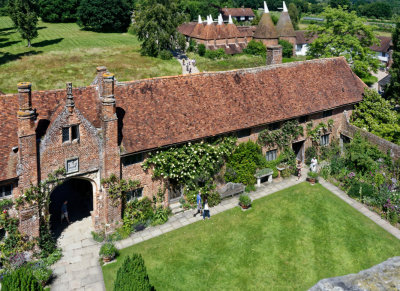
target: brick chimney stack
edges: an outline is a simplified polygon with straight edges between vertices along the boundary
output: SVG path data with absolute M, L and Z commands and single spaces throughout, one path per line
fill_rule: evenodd
M 267 46 L 267 52 L 266 65 L 269 66 L 267 65 L 281 64 L 282 62 L 282 46 L 280 45 L 270 45 L 272 46 Z
M 97 68 L 96 66 L 97 76 L 97 83 L 100 96 L 102 96 L 103 86 L 103 74 L 107 73 L 107 68 L 104 66 L 98 66 Z
M 102 177 L 107 178 L 112 174 L 116 175 L 118 178 L 120 175 L 120 149 L 118 143 L 118 119 L 116 113 L 116 101 L 114 95 L 114 75 L 109 73 L 103 73 L 102 78 L 103 81 L 102 86 L 103 90 L 101 91 L 102 111 L 103 150 L 104 159 L 103 157 Z M 104 205 L 108 210 L 102 214 L 105 216 L 99 219 L 108 224 L 112 225 L 121 219 L 121 204 L 115 206 L 107 194 L 105 197 Z
M 104 73 L 102 76 L 103 83 L 102 85 L 103 89 L 101 93 L 103 109 L 102 107 L 103 119 L 104 120 L 111 120 L 116 118 L 116 104 L 114 96 L 114 75 L 109 73 Z
M 34 109 L 32 109 L 31 84 L 30 82 L 22 82 L 18 84 L 18 95 L 19 109 L 17 113 L 18 125 L 18 154 L 19 156 L 17 169 L 17 173 L 19 177 L 18 186 L 20 195 L 33 184 L 33 185 L 37 185 L 38 181 L 38 169 L 36 131 L 36 114 Z M 37 208 L 33 207 L 33 208 L 21 210 L 20 220 L 19 229 L 22 233 L 35 237 L 39 235 L 39 221 L 37 218 Z
M 18 135 L 23 136 L 33 134 L 35 133 L 35 116 L 36 118 L 35 112 L 32 108 L 31 87 L 31 82 L 22 82 L 18 84 L 18 93 L 19 109 L 17 113 L 18 123 Z
M 71 82 L 67 82 L 66 85 L 67 95 L 66 106 L 68 109 L 70 114 L 72 113 L 75 106 L 75 104 L 73 99 L 72 88 L 72 84 Z

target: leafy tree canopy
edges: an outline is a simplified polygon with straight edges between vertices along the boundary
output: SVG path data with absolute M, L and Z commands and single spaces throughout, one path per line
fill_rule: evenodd
M 78 20 L 77 24 L 85 29 L 89 30 L 106 32 L 119 31 L 125 31 L 130 24 L 132 11 L 128 3 L 124 0 L 110 0 L 106 1 L 100 0 L 81 0 L 77 14 Z
M 366 89 L 363 100 L 360 104 L 356 105 L 355 109 L 351 117 L 352 123 L 358 127 L 362 128 L 387 140 L 395 143 L 400 144 L 400 120 L 397 112 L 393 110 L 393 106 L 383 98 L 374 90 Z
M 246 54 L 253 55 L 257 55 L 265 57 L 266 55 L 266 47 L 263 43 L 259 41 L 251 40 L 243 51 Z
M 39 14 L 43 21 L 48 22 L 73 22 L 77 20 L 76 15 L 79 4 L 79 0 L 39 0 Z
M 141 53 L 144 55 L 153 56 L 157 56 L 161 50 L 168 50 L 175 49 L 178 45 L 180 35 L 176 28 L 186 20 L 185 14 L 180 11 L 177 0 L 147 0 L 142 4 L 140 6 L 136 18 L 136 24 L 135 24 L 138 37 L 142 42 Z
M 32 46 L 30 41 L 38 36 L 37 25 L 38 21 L 38 17 L 36 12 L 37 10 L 36 2 L 32 0 L 9 0 L 9 9 L 10 17 L 18 31 L 23 39 L 26 39 L 28 43 L 28 47 Z
M 373 32 L 373 27 L 366 25 L 364 19 L 357 16 L 355 11 L 349 12 L 342 8 L 333 8 L 327 7 L 321 15 L 326 20 L 320 25 L 310 25 L 308 28 L 308 34 L 316 34 L 319 36 L 310 44 L 307 56 L 314 58 L 320 58 L 340 56 L 344 56 L 347 60 L 356 74 L 362 78 L 368 76 L 371 70 L 376 71 L 379 66 L 379 60 L 375 59 L 375 54 L 371 51 L 369 47 L 379 42 Z
M 395 101 L 398 105 L 400 102 L 400 21 L 396 22 L 396 27 L 392 34 L 393 49 L 392 56 L 392 60 L 393 62 L 389 72 L 391 75 L 391 81 L 386 91 L 385 89 L 385 98 Z

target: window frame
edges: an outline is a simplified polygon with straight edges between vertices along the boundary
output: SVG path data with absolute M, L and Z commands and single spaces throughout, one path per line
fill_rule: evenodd
M 0 200 L 3 199 L 9 199 L 7 198 L 12 197 L 13 187 L 13 185 L 11 184 L 4 184 L 6 185 L 1 185 L 0 188 Z M 9 190 L 7 192 L 6 186 L 8 188 L 9 186 Z M 8 193 L 10 194 L 5 194 Z
M 79 142 L 80 138 L 80 135 L 79 124 L 75 124 L 63 127 L 62 128 L 62 144 L 75 142 Z M 68 133 L 68 140 L 66 139 L 65 138 Z
M 251 128 L 246 128 L 248 129 L 244 129 L 237 131 L 236 136 L 237 134 L 237 138 L 242 138 L 249 137 L 251 134 Z
M 133 190 L 129 191 L 126 192 L 125 195 L 126 202 L 131 202 L 135 200 L 138 200 L 143 197 L 143 191 L 144 187 L 140 187 Z M 137 194 L 138 193 L 140 194 Z
M 321 135 L 320 138 L 320 145 L 323 146 L 328 146 L 330 142 L 330 134 L 323 134 L 325 135 Z
M 273 161 L 277 159 L 277 149 L 275 149 L 267 151 L 265 155 L 266 161 Z M 271 155 L 274 158 L 272 159 L 271 160 Z
M 140 153 L 129 155 L 122 157 L 122 163 L 124 166 L 128 166 L 141 163 L 144 161 L 144 152 Z

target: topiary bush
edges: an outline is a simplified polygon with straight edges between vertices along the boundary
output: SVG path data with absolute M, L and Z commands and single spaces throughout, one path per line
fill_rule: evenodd
M 154 290 L 153 286 L 150 283 L 146 268 L 142 256 L 134 253 L 131 258 L 129 255 L 124 261 L 121 267 L 118 269 L 116 279 L 114 285 L 114 291 L 137 291 Z
M 3 291 L 42 291 L 43 287 L 39 283 L 33 274 L 31 269 L 27 267 L 23 267 L 14 271 L 9 274 L 5 275 L 1 283 L 2 284 L 1 289 Z

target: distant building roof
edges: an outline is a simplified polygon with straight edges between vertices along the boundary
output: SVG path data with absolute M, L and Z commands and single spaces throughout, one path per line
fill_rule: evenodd
M 296 43 L 299 44 L 309 44 L 313 42 L 317 37 L 317 35 L 315 34 L 311 36 L 308 36 L 307 31 L 303 31 L 299 30 L 300 31 L 295 31 L 296 37 Z
M 257 26 L 238 26 L 237 28 L 240 33 L 242 37 L 250 37 L 248 36 L 252 37 L 254 33 L 255 29 L 256 31 Z
M 278 38 L 278 34 L 277 30 L 274 25 L 271 18 L 270 13 L 263 13 L 263 14 L 258 24 L 253 36 L 257 39 L 276 39 Z
M 239 16 L 247 17 L 255 17 L 255 15 L 252 9 L 250 8 L 223 8 L 219 11 L 221 11 L 222 15 L 224 18 L 228 18 L 230 14 L 233 17 L 241 17 Z
M 385 52 L 385 53 L 389 51 L 391 46 L 393 45 L 392 42 L 392 38 L 390 37 L 381 36 L 377 36 L 378 40 L 379 38 L 380 44 L 378 45 L 374 45 L 370 47 L 370 49 L 376 52 Z
M 282 12 L 278 21 L 276 28 L 277 31 L 279 36 L 291 36 L 295 37 L 296 36 L 290 17 L 288 12 Z

